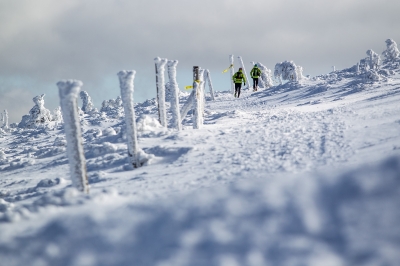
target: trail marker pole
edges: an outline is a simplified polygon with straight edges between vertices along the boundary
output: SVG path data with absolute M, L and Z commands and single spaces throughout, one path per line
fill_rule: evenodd
M 179 89 L 178 84 L 176 80 L 176 67 L 179 61 L 175 60 L 168 60 L 167 67 L 168 65 L 168 72 L 170 89 L 171 95 L 170 104 L 170 108 L 172 115 L 172 123 L 173 127 L 177 129 L 178 131 L 182 130 L 181 119 L 179 107 Z
M 233 75 L 235 74 L 234 69 L 233 62 L 234 64 L 234 55 L 231 55 L 229 56 L 230 60 L 230 65 L 232 65 L 232 67 L 230 69 L 230 78 L 229 76 L 231 87 L 231 93 L 234 94 L 235 92 L 235 87 L 234 83 L 232 79 Z
M 241 68 L 242 68 L 245 75 L 246 81 L 246 87 L 245 85 L 244 89 L 249 89 L 250 87 L 249 82 L 250 82 L 248 78 L 246 70 L 241 56 L 238 56 L 238 58 Z
M 89 193 L 89 187 L 86 169 L 86 164 L 82 141 L 82 136 L 78 111 L 77 99 L 81 86 L 83 85 L 81 81 L 75 80 L 64 80 L 58 82 L 57 85 L 59 89 L 60 103 L 63 115 L 64 123 L 64 127 L 67 143 L 67 152 L 71 175 L 72 184 L 81 191 L 85 193 Z
M 215 99 L 213 87 L 210 75 L 210 71 L 208 69 L 206 70 L 205 71 L 205 76 L 204 81 L 206 82 L 207 80 L 209 87 L 209 89 L 212 102 L 213 101 L 215 101 Z
M 168 59 L 156 57 L 158 58 L 155 58 L 156 66 L 156 73 L 157 93 L 158 107 L 159 113 L 159 120 L 161 125 L 165 127 L 167 126 L 166 110 L 165 103 L 165 81 L 164 76 L 165 66 L 167 62 L 167 60 Z
M 130 164 L 135 168 L 141 167 L 140 161 L 138 157 L 138 143 L 137 136 L 136 121 L 135 117 L 133 97 L 134 87 L 134 80 L 136 72 L 134 70 L 130 71 L 123 70 L 117 73 L 120 82 L 121 96 L 123 104 L 125 116 L 127 135 L 128 155 Z

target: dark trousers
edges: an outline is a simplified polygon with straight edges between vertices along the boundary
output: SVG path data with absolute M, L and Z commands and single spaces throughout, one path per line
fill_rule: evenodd
M 241 90 L 241 87 L 242 83 L 235 83 L 235 96 L 237 96 L 239 98 Z
M 253 80 L 253 89 L 256 89 L 258 85 L 259 78 L 252 78 Z

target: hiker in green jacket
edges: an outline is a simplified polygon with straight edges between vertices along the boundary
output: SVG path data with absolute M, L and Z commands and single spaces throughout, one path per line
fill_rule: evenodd
M 256 63 L 250 73 L 251 76 L 253 80 L 253 91 L 257 91 L 259 78 L 261 75 L 261 71 L 257 64 Z
M 246 80 L 245 76 L 242 71 L 242 68 L 239 68 L 238 72 L 235 73 L 232 77 L 233 81 L 235 84 L 235 97 L 239 98 L 241 89 L 242 81 L 245 86 L 246 84 Z

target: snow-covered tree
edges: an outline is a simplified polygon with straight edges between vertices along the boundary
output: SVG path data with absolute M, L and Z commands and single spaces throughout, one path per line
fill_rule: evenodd
M 369 56 L 366 58 L 366 62 L 369 67 L 369 69 L 374 69 L 372 70 L 378 69 L 381 63 L 381 61 L 380 56 L 371 49 L 369 50 L 367 50 L 366 54 Z
M 262 64 L 263 63 L 257 62 L 257 64 L 259 67 L 261 71 L 261 85 L 262 83 L 265 87 L 266 88 L 272 87 L 273 86 L 272 75 L 272 71 Z
M 35 104 L 35 106 L 29 111 L 29 115 L 25 115 L 22 117 L 22 121 L 19 123 L 18 127 L 25 128 L 34 128 L 38 126 L 47 124 L 53 120 L 52 116 L 50 111 L 44 107 L 44 98 L 45 94 L 43 94 L 39 96 L 36 96 L 32 99 Z
M 397 43 L 392 39 L 387 39 L 386 41 L 387 49 L 381 54 L 385 57 L 386 61 L 393 61 L 400 57 L 400 52 L 398 48 L 397 47 Z
M 80 93 L 80 97 L 82 101 L 82 108 L 81 108 L 83 112 L 87 114 L 91 113 L 94 109 L 94 106 L 92 102 L 91 98 L 87 92 L 85 91 L 81 91 Z
M 302 67 L 298 66 L 292 61 L 283 61 L 285 62 L 278 63 L 275 65 L 274 76 L 279 79 L 279 80 L 282 85 L 282 80 L 285 80 L 292 81 L 296 82 L 302 79 L 302 71 L 303 71 Z

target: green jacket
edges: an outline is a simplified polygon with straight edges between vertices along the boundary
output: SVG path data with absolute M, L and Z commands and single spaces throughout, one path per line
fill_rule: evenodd
M 259 78 L 261 75 L 261 70 L 256 66 L 254 66 L 250 73 L 251 77 L 254 78 Z
M 239 70 L 239 71 L 235 73 L 232 77 L 234 83 L 242 83 L 243 81 L 244 85 L 246 83 L 246 79 L 244 74 L 243 74 L 242 70 Z

